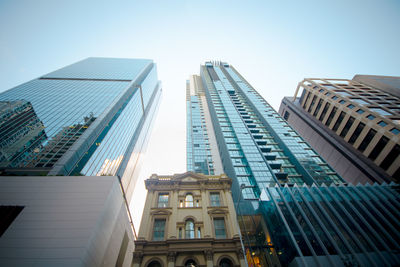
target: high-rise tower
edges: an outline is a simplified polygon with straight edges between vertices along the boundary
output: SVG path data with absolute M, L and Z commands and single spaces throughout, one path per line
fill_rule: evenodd
M 157 76 L 156 66 L 150 59 L 88 58 L 18 86 L 0 94 L 1 113 L 2 119 L 1 123 L 0 164 L 2 175 L 12 174 L 35 175 L 78 175 L 93 176 L 100 175 L 119 176 L 128 196 L 131 196 L 137 175 L 137 163 L 145 143 L 154 113 L 158 105 L 161 89 Z
M 139 172 L 139 167 L 159 102 L 161 89 L 157 76 L 156 65 L 149 59 L 88 58 L 18 86 L 0 94 L 0 201 L 0 266 L 7 266 L 127 266 L 131 264 L 135 233 L 129 210 L 129 202 L 136 199 L 132 196 Z
M 342 79 L 327 79 L 323 78 L 305 79 L 299 83 L 295 97 L 285 97 L 282 101 L 279 112 L 296 131 L 347 181 L 354 184 L 367 182 L 400 181 L 400 107 L 400 77 L 357 75 L 352 80 Z M 302 93 L 300 97 L 296 97 L 298 93 Z
M 201 69 L 201 76 L 192 76 L 187 85 L 187 112 L 188 116 L 187 133 L 187 170 L 204 173 L 217 174 L 224 172 L 234 179 L 233 189 L 234 201 L 238 201 L 240 197 L 239 191 L 240 185 L 253 186 L 253 189 L 245 188 L 242 193 L 247 198 L 255 198 L 262 188 L 276 184 L 321 184 L 342 183 L 343 181 L 327 163 L 316 153 L 310 147 L 251 86 L 233 67 L 225 63 L 217 63 L 207 62 Z
M 364 266 L 383 264 L 387 266 L 395 266 L 400 263 L 400 256 L 394 248 L 400 246 L 397 220 L 392 220 L 399 210 L 398 205 L 387 203 L 399 198 L 396 185 L 352 186 L 347 186 L 344 181 L 253 88 L 230 64 L 217 62 L 208 62 L 201 67 L 200 76 L 192 76 L 187 83 L 187 164 L 188 170 L 216 175 L 224 172 L 233 180 L 232 193 L 248 264 L 254 266 Z

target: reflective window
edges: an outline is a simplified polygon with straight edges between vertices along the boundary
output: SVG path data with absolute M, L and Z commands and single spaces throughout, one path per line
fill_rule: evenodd
M 211 206 L 220 206 L 220 194 L 217 192 L 213 192 L 211 193 L 210 194 L 210 198 Z
M 194 207 L 194 202 L 193 195 L 191 194 L 187 194 L 185 198 L 185 207 Z
M 224 218 L 214 218 L 214 225 L 215 235 L 217 239 L 226 238 L 226 237 L 225 225 Z
M 168 200 L 169 194 L 167 193 L 160 193 L 158 199 L 158 207 L 161 208 L 168 207 Z
M 190 219 L 186 221 L 185 226 L 185 238 L 187 239 L 191 239 L 195 238 L 195 235 L 194 224 L 193 220 L 190 220 Z
M 154 223 L 153 232 L 153 240 L 155 241 L 159 241 L 164 240 L 165 222 L 167 221 L 164 219 L 155 219 Z

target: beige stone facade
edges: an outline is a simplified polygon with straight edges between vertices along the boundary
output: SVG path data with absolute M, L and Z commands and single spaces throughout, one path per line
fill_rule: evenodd
M 152 175 L 146 182 L 146 187 L 148 191 L 137 241 L 135 241 L 135 249 L 133 260 L 133 267 L 148 267 L 159 266 L 163 267 L 182 266 L 245 266 L 244 258 L 238 230 L 235 211 L 231 195 L 231 179 L 225 175 L 215 176 L 209 176 L 189 172 L 168 176 Z

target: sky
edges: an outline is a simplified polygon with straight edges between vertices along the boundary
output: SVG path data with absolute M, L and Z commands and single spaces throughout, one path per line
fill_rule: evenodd
M 221 60 L 233 65 L 260 94 L 277 110 L 283 96 L 293 96 L 297 84 L 304 78 L 351 78 L 356 74 L 400 76 L 400 0 L 331 0 L 230 1 L 220 0 L 186 1 L 166 0 L 152 1 L 112 1 L 0 0 L 0 92 L 85 58 L 94 56 L 153 59 L 158 67 L 158 74 L 163 86 L 163 96 L 142 168 L 141 178 L 137 185 L 136 197 L 131 204 L 132 214 L 137 229 L 143 205 L 145 192 L 143 181 L 153 173 L 166 174 L 183 173 L 186 167 L 185 142 L 186 137 L 185 82 L 191 74 L 199 74 L 199 65 L 208 60 Z

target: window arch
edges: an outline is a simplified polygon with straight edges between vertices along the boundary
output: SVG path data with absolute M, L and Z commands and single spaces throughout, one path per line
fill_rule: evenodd
M 197 266 L 196 262 L 192 259 L 190 259 L 186 261 L 184 266 L 187 267 L 196 267 Z
M 161 263 L 157 260 L 154 260 L 150 262 L 147 266 L 148 267 L 162 267 Z
M 186 195 L 185 200 L 185 207 L 194 207 L 194 200 L 193 195 L 189 193 L 189 194 Z
M 233 265 L 231 260 L 227 258 L 223 258 L 220 262 L 218 266 L 221 267 L 232 267 Z
M 185 238 L 188 239 L 194 239 L 195 237 L 195 229 L 193 220 L 190 219 L 186 221 L 185 226 Z

